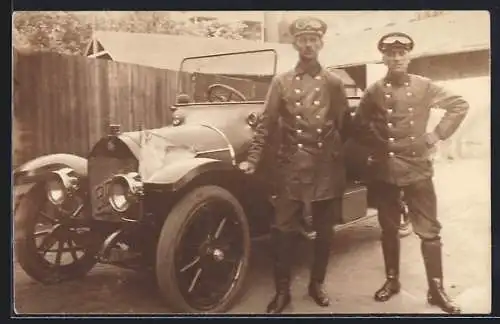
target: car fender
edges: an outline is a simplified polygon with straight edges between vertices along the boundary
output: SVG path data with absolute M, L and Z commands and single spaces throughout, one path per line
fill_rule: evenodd
M 57 170 L 66 167 L 72 168 L 80 177 L 87 177 L 87 159 L 76 155 L 68 154 L 52 154 L 50 155 L 41 156 L 23 164 L 14 170 L 13 175 L 13 189 L 12 196 L 13 210 L 16 211 L 21 199 L 26 193 L 30 192 L 37 182 L 43 180 L 48 172 Z
M 152 187 L 160 187 L 167 188 L 172 191 L 176 191 L 183 187 L 198 176 L 207 172 L 218 171 L 230 171 L 238 172 L 234 166 L 226 162 L 219 160 L 207 158 L 193 158 L 189 159 L 181 159 L 167 165 L 153 174 L 147 179 L 143 179 L 144 183 Z
M 56 170 L 60 168 L 67 167 L 71 168 L 81 177 L 87 177 L 87 159 L 76 155 L 68 154 L 52 154 L 39 157 L 29 161 L 14 170 L 14 184 L 15 186 L 23 184 L 31 184 L 35 183 L 48 172 Z

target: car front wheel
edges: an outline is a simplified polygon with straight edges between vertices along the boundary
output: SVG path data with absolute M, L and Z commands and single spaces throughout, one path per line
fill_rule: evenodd
M 159 288 L 167 303 L 175 311 L 186 313 L 219 313 L 227 311 L 238 299 L 242 293 L 249 262 L 250 248 L 249 226 L 243 208 L 235 197 L 229 191 L 217 186 L 203 186 L 195 189 L 176 204 L 167 217 L 161 232 L 157 249 L 156 272 Z
M 84 193 L 79 192 L 59 206 L 55 206 L 48 201 L 43 183 L 34 186 L 21 200 L 15 214 L 15 244 L 14 248 L 17 260 L 22 269 L 33 279 L 46 284 L 51 284 L 84 276 L 96 263 L 96 256 L 99 246 L 99 240 L 94 231 L 85 222 L 86 209 Z

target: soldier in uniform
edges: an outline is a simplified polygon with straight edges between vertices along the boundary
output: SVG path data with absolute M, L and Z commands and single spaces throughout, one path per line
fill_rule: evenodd
M 403 33 L 391 33 L 382 37 L 378 44 L 378 48 L 388 69 L 387 75 L 367 88 L 353 119 L 357 131 L 352 132 L 355 141 L 370 152 L 366 157 L 365 164 L 371 177 L 370 190 L 374 190 L 378 196 L 378 215 L 382 233 L 381 241 L 386 273 L 386 281 L 374 296 L 376 301 L 386 301 L 400 291 L 399 273 L 400 255 L 400 245 L 398 231 L 400 220 L 399 192 L 403 191 L 414 231 L 421 240 L 421 247 L 428 283 L 427 299 L 430 304 L 439 306 L 443 310 L 449 313 L 460 313 L 459 309 L 445 292 L 443 283 L 442 252 L 440 233 L 441 225 L 437 217 L 437 201 L 433 181 L 433 167 L 431 159 L 431 152 L 438 141 L 446 140 L 454 133 L 466 116 L 469 106 L 462 97 L 450 93 L 426 78 L 408 73 L 409 54 L 415 45 L 411 37 Z M 445 109 L 445 114 L 435 128 L 430 133 L 426 132 L 431 107 Z
M 260 160 L 264 148 L 270 139 L 269 133 L 275 128 L 280 131 L 277 159 L 279 173 L 277 187 L 277 198 L 272 235 L 274 251 L 274 270 L 276 293 L 267 308 L 267 313 L 281 313 L 291 300 L 290 290 L 292 246 L 295 235 L 300 228 L 300 220 L 302 216 L 312 216 L 312 226 L 317 234 L 314 240 L 314 251 L 308 293 L 318 305 L 325 307 L 329 305 L 330 301 L 323 284 L 329 259 L 330 245 L 333 238 L 333 227 L 335 219 L 341 216 L 341 203 L 346 180 L 343 158 L 342 138 L 340 134 L 344 115 L 348 106 L 344 85 L 338 77 L 324 69 L 318 61 L 318 53 L 323 46 L 323 36 L 327 28 L 324 22 L 315 18 L 304 17 L 296 20 L 289 27 L 294 39 L 293 44 L 299 55 L 299 60 L 295 68 L 273 78 L 267 96 L 262 118 L 250 147 L 247 161 L 240 163 L 240 168 L 248 174 L 253 173 Z

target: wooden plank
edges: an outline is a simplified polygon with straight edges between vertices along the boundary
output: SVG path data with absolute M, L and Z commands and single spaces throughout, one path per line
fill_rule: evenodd
M 109 70 L 109 61 L 105 60 L 97 60 L 99 65 L 98 74 L 99 72 L 99 87 L 95 90 L 99 92 L 99 107 L 98 111 L 99 115 L 99 119 L 98 123 L 99 127 L 97 136 L 97 140 L 99 139 L 107 133 L 109 122 L 110 109 L 109 86 L 109 80 L 108 76 Z
M 89 108 L 89 117 L 90 121 L 89 126 L 89 142 L 92 143 L 98 142 L 97 141 L 100 136 L 101 128 L 100 121 L 101 123 L 100 106 L 100 92 L 95 90 L 100 88 L 100 69 L 99 60 L 89 60 L 88 62 L 91 67 L 89 70 L 90 73 L 89 78 L 90 83 L 89 85 L 92 90 L 89 97 L 91 97 L 93 104 Z
M 127 65 L 125 70 L 126 72 L 126 79 L 124 80 L 126 85 L 123 90 L 126 91 L 126 96 L 125 94 L 124 98 L 127 98 L 127 128 L 126 128 L 129 132 L 134 130 L 134 102 L 133 98 L 134 92 L 134 88 L 132 82 L 132 72 L 133 66 L 131 65 Z
M 151 128 L 155 128 L 159 127 L 159 124 L 161 116 L 158 115 L 155 100 L 156 95 L 157 95 L 155 86 L 157 75 L 155 69 L 150 69 L 147 74 L 143 74 L 144 78 L 145 87 L 144 98 L 145 102 L 144 107 L 145 112 L 144 115 L 147 119 L 146 125 L 150 125 Z
M 70 140 L 65 141 L 64 151 L 79 155 L 81 155 L 82 151 L 83 141 L 81 140 L 82 136 L 82 116 L 85 111 L 79 108 L 77 102 L 79 95 L 76 89 L 78 83 L 81 83 L 81 74 L 78 70 L 78 60 L 65 57 L 64 60 L 67 67 L 67 79 L 63 83 L 66 90 L 63 95 L 64 95 L 63 99 L 61 103 L 62 112 L 68 125 L 71 126 L 67 130 L 67 135 Z
M 154 126 L 152 121 L 154 117 L 154 111 L 152 114 L 150 105 L 148 102 L 148 90 L 149 84 L 148 79 L 150 79 L 152 75 L 150 68 L 145 68 L 134 65 L 132 77 L 133 76 L 132 90 L 131 95 L 132 95 L 133 109 L 133 120 L 134 118 L 133 130 L 138 130 L 139 127 L 146 128 L 153 128 Z
M 119 118 L 119 114 L 117 104 L 118 99 L 119 101 L 119 94 L 118 89 L 119 91 L 118 76 L 118 66 L 112 62 L 107 62 L 108 70 L 108 94 L 110 102 L 109 111 L 109 117 L 110 123 L 117 124 L 122 124 Z
M 42 71 L 36 76 L 36 82 L 42 85 L 42 93 L 38 93 L 40 94 L 39 101 L 37 101 L 35 105 L 37 110 L 40 114 L 40 118 L 37 119 L 38 125 L 37 132 L 35 135 L 41 139 L 40 146 L 40 150 L 45 154 L 49 154 L 48 147 L 48 143 L 50 140 L 50 134 L 46 128 L 48 128 L 47 124 L 50 122 L 50 118 L 51 112 L 50 107 L 52 103 L 51 98 L 52 94 L 50 90 L 50 84 L 52 80 L 50 77 L 50 68 L 48 60 L 46 55 L 39 56 L 37 61 L 41 62 L 38 68 Z
M 56 57 L 51 56 L 51 71 L 52 85 L 51 90 L 53 93 L 53 104 L 51 107 L 50 131 L 51 135 L 50 147 L 51 153 L 73 153 L 72 150 L 75 147 L 72 145 L 73 137 L 72 133 L 75 126 L 73 122 L 75 118 L 68 118 L 69 114 L 67 110 L 71 109 L 71 96 L 69 92 L 70 83 L 73 76 L 70 70 L 70 63 L 65 56 L 60 56 Z
M 139 114 L 136 110 L 140 109 L 139 99 L 140 95 L 140 88 L 136 87 L 136 83 L 138 83 L 138 76 L 136 70 L 137 66 L 129 65 L 128 68 L 128 88 L 129 102 L 130 104 L 128 116 L 129 122 L 129 126 L 128 131 L 134 131 L 137 127 L 138 122 Z
M 82 156 L 86 156 L 90 150 L 93 144 L 90 140 L 89 133 L 90 116 L 90 112 L 92 108 L 92 101 L 90 100 L 91 96 L 90 76 L 89 69 L 88 70 L 89 65 L 86 59 L 82 58 L 79 61 L 79 70 L 81 74 L 81 82 L 79 82 L 78 93 L 79 100 L 79 104 L 78 109 L 81 109 L 85 111 L 85 113 L 82 121 L 83 129 L 82 141 L 84 142 L 82 149 Z

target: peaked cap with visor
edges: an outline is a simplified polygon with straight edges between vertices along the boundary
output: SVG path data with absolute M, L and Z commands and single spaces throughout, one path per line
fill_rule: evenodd
M 317 18 L 311 17 L 302 17 L 293 21 L 289 27 L 290 34 L 295 37 L 299 36 L 303 34 L 313 34 L 317 35 L 321 37 L 326 33 L 327 28 L 327 24 L 323 21 Z

